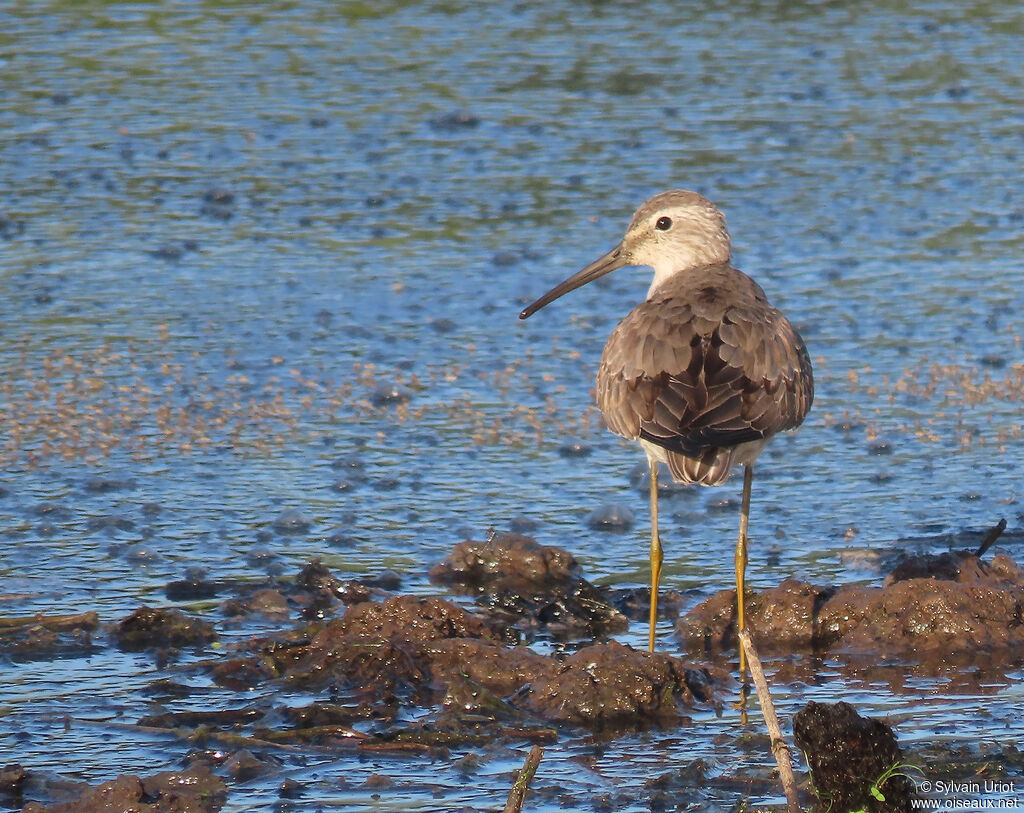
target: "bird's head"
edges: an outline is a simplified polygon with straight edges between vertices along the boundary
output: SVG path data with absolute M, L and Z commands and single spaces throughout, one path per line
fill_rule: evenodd
M 654 269 L 653 291 L 669 277 L 696 267 L 725 262 L 730 259 L 731 247 L 724 216 L 716 206 L 698 193 L 682 190 L 673 190 L 658 194 L 647 201 L 636 211 L 621 242 L 606 254 L 557 286 L 522 311 L 519 318 L 524 319 L 559 297 L 620 267 L 628 265 L 649 266 Z

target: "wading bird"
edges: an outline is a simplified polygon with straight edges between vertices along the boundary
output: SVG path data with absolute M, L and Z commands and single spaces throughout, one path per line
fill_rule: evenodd
M 630 265 L 653 267 L 654 273 L 646 298 L 619 323 L 605 345 L 597 377 L 597 401 L 608 428 L 624 438 L 640 441 L 650 466 L 651 541 L 650 546 L 651 586 L 649 649 L 654 650 L 658 592 L 663 555 L 658 529 L 658 465 L 665 462 L 675 481 L 710 486 L 724 483 L 733 465 L 745 465 L 739 534 L 735 551 L 737 602 L 736 631 L 744 629 L 744 590 L 752 465 L 773 434 L 800 426 L 813 402 L 812 366 L 802 338 L 782 313 L 769 303 L 763 290 L 754 280 L 731 265 L 731 245 L 723 214 L 713 203 L 695 192 L 676 190 L 655 195 L 636 211 L 622 241 L 609 252 L 551 290 L 521 312 L 522 320 L 561 296 L 620 267 Z M 740 648 L 740 671 L 746 672 L 745 656 Z

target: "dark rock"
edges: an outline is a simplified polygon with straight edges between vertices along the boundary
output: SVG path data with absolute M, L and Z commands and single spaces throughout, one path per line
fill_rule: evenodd
M 220 661 L 211 670 L 214 681 L 218 684 L 237 691 L 247 691 L 261 685 L 267 680 L 276 676 L 273 670 L 263 661 L 245 657 L 239 657 Z
M 350 549 L 355 547 L 360 542 L 357 538 L 347 533 L 341 532 L 336 532 L 328 534 L 324 538 L 324 542 L 329 546 L 333 548 L 341 548 Z
M 289 799 L 300 798 L 305 792 L 305 785 L 294 779 L 290 778 L 285 778 L 279 787 L 279 794 L 282 798 Z
M 105 515 L 90 518 L 86 523 L 86 527 L 91 531 L 103 531 L 110 532 L 131 530 L 135 528 L 135 523 L 131 520 L 125 517 L 117 515 Z
M 299 573 L 296 582 L 298 587 L 310 593 L 319 593 L 325 591 L 332 592 L 336 590 L 339 582 L 331 573 L 329 569 L 318 559 L 308 563 Z
M 903 813 L 910 810 L 911 783 L 904 775 L 895 774 L 879 782 L 889 769 L 902 763 L 902 755 L 892 729 L 879 721 L 861 717 L 848 703 L 826 704 L 811 701 L 794 717 L 794 741 L 806 756 L 813 780 L 813 788 L 819 799 L 822 810 L 829 809 L 838 811 L 865 810 L 871 813 Z M 881 800 L 871 792 L 874 786 L 885 799 Z
M 505 250 L 495 253 L 492 258 L 493 265 L 500 267 L 510 267 L 521 261 L 521 255 L 514 251 Z
M 442 132 L 452 132 L 461 130 L 472 129 L 478 126 L 480 122 L 479 118 L 471 114 L 456 111 L 436 116 L 430 119 L 429 123 L 432 129 Z
M 615 608 L 629 619 L 646 622 L 649 618 L 650 604 L 650 587 L 626 588 L 604 590 L 604 594 L 606 598 Z M 658 617 L 664 619 L 677 618 L 688 601 L 687 597 L 678 591 L 662 589 L 659 593 L 658 600 Z
M 290 687 L 325 688 L 331 692 L 355 692 L 360 706 L 323 704 L 287 713 L 303 742 L 329 742 L 357 719 L 366 717 L 365 708 L 376 719 L 394 720 L 400 703 L 440 704 L 441 712 L 434 730 L 408 734 L 416 741 L 444 743 L 494 735 L 476 729 L 486 721 L 510 720 L 516 726 L 524 715 L 606 729 L 678 720 L 681 709 L 698 698 L 708 700 L 716 683 L 726 679 L 664 655 L 639 652 L 614 644 L 587 647 L 562 662 L 524 647 L 510 647 L 481 619 L 442 599 L 396 596 L 381 602 L 366 602 L 350 606 L 341 618 L 298 631 L 288 639 L 276 638 L 257 643 L 254 656 L 219 662 L 212 670 L 216 683 L 243 691 L 269 680 L 284 680 Z
M 24 233 L 25 229 L 24 221 L 13 219 L 7 215 L 0 214 L 0 239 L 10 240 Z
M 83 488 L 86 492 L 93 493 L 108 493 L 117 491 L 130 490 L 135 489 L 135 481 L 131 479 L 118 479 L 98 476 L 94 476 L 86 479 L 83 484 Z
M 153 681 L 146 685 L 144 689 L 145 693 L 153 697 L 159 701 L 164 700 L 180 699 L 192 696 L 196 692 L 196 688 L 167 678 L 161 678 Z
M 335 593 L 338 599 L 344 604 L 349 605 L 365 602 L 370 600 L 371 596 L 371 591 L 368 586 L 360 582 L 353 580 L 348 580 L 338 584 Z
M 371 578 L 364 578 L 361 583 L 367 587 L 376 588 L 382 590 L 394 591 L 400 589 L 402 583 L 402 579 L 400 575 L 394 571 L 390 570 L 385 570 L 376 576 Z
M 173 262 L 179 261 L 184 253 L 183 247 L 173 244 L 165 244 L 149 251 L 149 255 L 157 259 Z
M 517 534 L 527 534 L 534 531 L 539 527 L 539 523 L 535 520 L 529 517 L 523 516 L 516 516 L 509 519 L 509 527 L 511 531 Z
M 237 783 L 243 783 L 261 776 L 277 767 L 276 763 L 270 763 L 253 755 L 251 751 L 243 749 L 231 755 L 231 756 L 224 764 L 224 771 Z
M 288 618 L 290 614 L 290 609 L 287 599 L 279 590 L 271 588 L 256 589 L 249 597 L 232 599 L 224 603 L 222 609 L 226 616 L 234 617 L 258 614 L 270 619 L 281 620 Z
M 985 574 L 992 573 L 993 569 L 967 551 L 952 551 L 941 554 L 927 554 L 905 557 L 897 563 L 885 580 L 884 585 L 889 586 L 896 582 L 909 579 L 924 578 L 981 583 L 987 580 Z M 1021 575 L 1013 563 L 1014 572 L 1006 573 L 1005 566 L 1001 575 L 1008 575 L 1012 581 L 1020 581 Z M 1008 558 L 1003 555 L 1001 562 L 1005 565 Z
M 66 519 L 70 517 L 70 511 L 60 504 L 54 503 L 45 502 L 35 505 L 32 510 L 38 515 L 47 517 L 51 519 Z
M 220 220 L 228 220 L 233 216 L 235 195 L 231 191 L 224 189 L 216 189 L 205 192 L 200 209 L 201 214 Z
M 434 331 L 443 334 L 453 333 L 458 327 L 457 323 L 450 319 L 442 317 L 443 318 L 431 319 L 429 323 L 431 327 Z
M 116 626 L 114 633 L 119 647 L 126 651 L 137 651 L 152 648 L 168 647 L 201 646 L 213 640 L 216 636 L 213 625 L 199 618 L 190 617 L 175 609 L 158 609 L 142 607 Z
M 588 514 L 585 521 L 588 527 L 594 530 L 603 530 L 621 532 L 630 530 L 634 523 L 634 515 L 632 510 L 627 506 L 619 504 L 605 504 L 595 509 Z
M 93 611 L 78 614 L 48 616 L 41 614 L 19 618 L 7 616 L 0 630 L 0 653 L 15 654 L 20 658 L 53 657 L 59 652 L 72 653 L 86 653 L 93 649 L 92 634 L 99 626 L 99 615 Z
M 360 457 L 346 456 L 341 456 L 332 460 L 330 464 L 331 468 L 345 470 L 349 479 L 358 480 L 364 480 L 366 475 L 362 473 L 365 467 L 365 463 Z
M 170 582 L 165 586 L 165 597 L 171 601 L 182 601 L 205 600 L 216 597 L 220 587 L 217 583 L 201 578 L 186 578 L 181 580 Z
M 480 686 L 497 697 L 509 696 L 542 676 L 551 677 L 558 665 L 551 659 L 538 654 L 526 647 L 507 647 L 493 640 L 461 638 L 445 638 L 431 641 L 424 646 L 423 655 L 435 679 L 444 679 L 457 684 L 468 681 L 478 690 L 472 701 L 476 704 L 480 704 L 479 691 Z M 449 687 L 449 693 L 455 691 Z
M 313 523 L 312 519 L 300 511 L 294 509 L 285 511 L 278 516 L 272 523 L 274 530 L 279 533 L 286 534 L 299 534 L 307 532 Z
M 478 772 L 481 766 L 481 759 L 479 755 L 473 753 L 469 753 L 454 762 L 452 766 L 459 774 L 465 777 L 469 777 Z
M 394 382 L 386 382 L 378 385 L 371 396 L 371 400 L 374 405 L 380 407 L 398 403 L 407 403 L 412 397 L 412 390 L 408 387 L 402 384 Z

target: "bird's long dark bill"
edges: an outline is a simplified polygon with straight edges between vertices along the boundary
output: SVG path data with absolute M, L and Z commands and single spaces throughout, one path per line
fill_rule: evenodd
M 567 293 L 588 283 L 618 268 L 628 264 L 620 244 L 597 260 L 584 268 L 552 289 L 523 310 L 519 315 L 519 319 L 525 319 L 548 304 Z

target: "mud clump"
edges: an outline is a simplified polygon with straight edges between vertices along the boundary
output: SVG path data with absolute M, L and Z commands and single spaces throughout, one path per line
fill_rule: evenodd
M 87 651 L 93 647 L 92 634 L 99 626 L 99 616 L 96 612 L 47 616 L 40 614 L 24 617 L 0 616 L 0 652 L 22 659 L 52 657 L 62 652 Z
M 263 587 L 252 591 L 249 595 L 226 601 L 222 606 L 222 610 L 227 617 L 237 619 L 253 615 L 258 615 L 270 619 L 279 621 L 287 619 L 291 613 L 287 599 L 281 591 L 273 588 Z
M 821 810 L 865 810 L 871 813 L 903 813 L 910 810 L 911 783 L 905 775 L 895 773 L 880 781 L 887 771 L 902 763 L 902 755 L 892 729 L 878 720 L 862 717 L 848 703 L 824 704 L 811 701 L 794 717 L 794 740 L 806 756 Z M 874 786 L 884 799 L 871 793 Z
M 563 639 L 574 637 L 591 637 L 626 630 L 629 619 L 612 605 L 606 593 L 581 577 L 579 567 L 571 554 L 559 548 L 541 545 L 530 537 L 515 533 L 494 535 L 484 542 L 470 540 L 459 543 L 445 560 L 431 569 L 429 575 L 432 582 L 450 585 L 455 592 L 478 597 L 478 604 L 498 621 L 527 633 L 545 630 Z
M 327 627 L 318 636 L 358 637 L 401 641 L 415 645 L 446 638 L 497 638 L 496 634 L 484 622 L 448 601 L 438 598 L 419 598 L 412 596 L 397 596 L 380 603 L 365 602 L 351 606 L 338 622 Z
M 223 807 L 227 796 L 227 788 L 223 781 L 212 774 L 208 766 L 197 764 L 184 771 L 167 771 L 145 778 L 132 775 L 123 775 L 93 788 L 86 788 L 78 798 L 45 806 L 34 801 L 24 807 L 23 813 L 109 813 L 113 811 L 133 811 L 137 813 L 214 813 Z
M 291 583 L 274 581 L 257 585 L 245 585 L 237 595 L 225 601 L 221 608 L 228 618 L 238 619 L 255 614 L 274 620 L 285 619 L 295 612 L 306 620 L 317 621 L 336 615 L 349 606 L 369 601 L 376 596 L 388 596 L 396 583 L 397 575 L 386 572 L 374 578 L 356 579 L 339 579 L 317 558 L 306 564 Z
M 147 607 L 142 607 L 120 622 L 113 632 L 119 648 L 125 651 L 139 651 L 152 648 L 180 648 L 190 646 L 200 647 L 217 638 L 212 624 L 199 618 L 191 617 L 176 609 L 158 609 Z
M 633 649 L 615 642 L 587 647 L 573 654 L 547 676 L 534 681 L 527 704 L 530 709 L 546 719 L 601 729 L 627 726 L 642 721 L 678 721 L 683 706 L 692 706 L 695 698 L 706 701 L 711 699 L 711 675 L 707 671 L 688 668 L 670 656 Z
M 214 680 L 235 688 L 256 685 L 265 680 L 282 678 L 291 683 L 304 686 L 331 686 L 342 689 L 360 688 L 381 701 L 391 702 L 399 691 L 421 697 L 429 695 L 429 659 L 426 655 L 426 644 L 446 639 L 497 639 L 497 635 L 479 619 L 443 599 L 396 596 L 379 603 L 366 602 L 350 606 L 342 617 L 327 622 L 308 637 L 292 642 L 273 641 L 261 647 L 259 657 L 236 659 L 220 663 L 214 669 Z
M 834 591 L 830 588 L 819 588 L 802 581 L 787 579 L 778 586 L 756 593 L 747 593 L 745 611 L 747 626 L 760 647 L 767 649 L 776 646 L 781 649 L 814 647 L 815 643 L 815 619 L 820 607 Z M 737 642 L 735 625 L 736 590 L 723 590 L 698 605 L 677 621 L 676 630 L 690 651 L 715 651 L 735 646 Z
M 326 688 L 360 698 L 369 716 L 391 720 L 401 703 L 441 704 L 447 738 L 457 739 L 463 717 L 491 719 L 537 720 L 605 729 L 679 720 L 682 707 L 711 699 L 713 682 L 724 679 L 665 655 L 640 652 L 616 643 L 587 646 L 563 661 L 503 642 L 503 635 L 478 617 L 443 599 L 396 596 L 379 603 L 368 602 L 352 606 L 340 617 L 293 641 L 269 641 L 260 646 L 255 657 L 231 659 L 212 667 L 216 682 L 240 689 L 277 679 L 306 688 Z
M 448 683 L 447 691 L 450 696 L 454 690 L 452 684 L 468 683 L 477 687 L 482 687 L 495 696 L 502 697 L 511 695 L 533 681 L 545 678 L 554 671 L 555 665 L 553 661 L 525 647 L 508 647 L 492 641 L 458 638 L 432 641 L 422 651 L 422 659 L 428 662 L 431 674 L 443 677 Z
M 0 804 L 9 807 L 21 807 L 23 789 L 28 773 L 20 763 L 11 763 L 0 768 Z
M 484 542 L 469 540 L 459 543 L 445 560 L 431 569 L 429 575 L 432 582 L 462 587 L 466 593 L 497 592 L 508 591 L 525 592 L 563 587 L 579 576 L 579 566 L 571 554 L 558 548 L 541 545 L 530 537 L 507 532 Z
M 913 556 L 898 564 L 881 587 L 857 585 L 821 587 L 790 579 L 777 587 L 747 596 L 747 623 L 760 646 L 767 650 L 800 648 L 846 654 L 914 655 L 920 657 L 967 650 L 1010 651 L 1024 646 L 1024 624 L 1020 615 L 1024 602 L 1024 572 L 1007 555 L 999 554 L 987 563 L 965 550 L 934 556 Z M 735 646 L 734 591 L 722 591 L 696 607 L 677 623 L 677 631 L 691 653 Z

